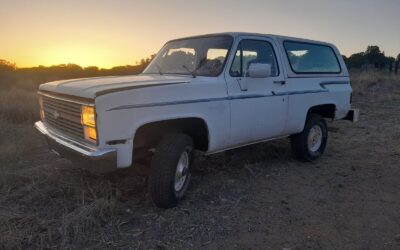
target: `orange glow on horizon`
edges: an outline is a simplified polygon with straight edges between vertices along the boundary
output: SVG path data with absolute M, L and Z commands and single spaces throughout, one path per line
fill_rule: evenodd
M 68 63 L 74 63 L 79 65 L 83 67 L 93 66 L 97 66 L 101 68 L 110 68 L 118 64 L 118 60 L 115 56 L 110 49 L 99 47 L 87 45 L 82 45 L 78 44 L 76 45 L 57 45 L 44 50 L 40 60 L 45 66 L 50 65 Z M 132 65 L 134 62 L 132 59 Z
M 76 64 L 83 67 L 96 66 L 100 68 L 111 68 L 115 66 L 128 65 L 135 65 L 143 58 L 150 56 L 151 55 L 141 55 L 135 56 L 127 51 L 123 57 L 116 51 L 111 48 L 96 46 L 81 44 L 58 44 L 53 46 L 35 48 L 31 48 L 31 54 L 34 56 L 28 57 L 24 56 L 23 53 L 14 55 L 16 62 L 18 68 L 41 66 L 50 66 L 62 64 Z

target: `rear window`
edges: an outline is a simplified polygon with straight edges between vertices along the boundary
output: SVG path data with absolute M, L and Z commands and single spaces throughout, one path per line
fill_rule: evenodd
M 298 73 L 308 74 L 327 73 L 341 73 L 341 68 L 335 53 L 331 47 L 324 45 L 306 43 L 287 41 L 283 43 L 284 45 L 289 62 L 293 72 Z

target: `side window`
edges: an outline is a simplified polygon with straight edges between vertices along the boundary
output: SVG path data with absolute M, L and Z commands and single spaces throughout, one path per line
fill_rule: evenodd
M 247 71 L 251 63 L 258 63 L 271 64 L 271 68 L 272 72 L 271 76 L 275 76 L 279 75 L 279 71 L 278 66 L 273 48 L 271 44 L 267 41 L 255 40 L 242 40 L 238 46 L 230 71 L 230 75 L 233 77 L 242 77 Z
M 293 72 L 298 73 L 308 74 L 325 73 L 340 73 L 341 69 L 335 53 L 331 47 L 325 45 L 313 44 L 298 42 L 293 42 L 285 41 L 284 45 L 289 62 Z

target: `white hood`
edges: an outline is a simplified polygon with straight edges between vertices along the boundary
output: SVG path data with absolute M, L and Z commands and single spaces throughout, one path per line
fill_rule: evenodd
M 100 94 L 104 94 L 108 92 L 113 92 L 113 90 L 124 89 L 129 89 L 142 87 L 146 87 L 179 83 L 187 83 L 191 81 L 191 77 L 189 76 L 154 75 L 143 75 L 127 76 L 120 76 L 100 77 L 65 80 L 51 82 L 40 85 L 39 90 L 75 96 L 93 99 Z

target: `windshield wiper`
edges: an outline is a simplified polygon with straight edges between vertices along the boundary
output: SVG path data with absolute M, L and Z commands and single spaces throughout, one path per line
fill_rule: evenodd
M 190 73 L 193 77 L 194 78 L 196 78 L 196 70 L 192 71 L 185 65 L 182 65 L 182 67 Z

